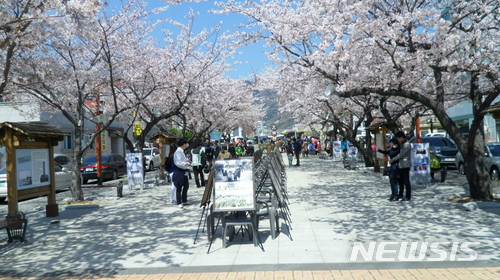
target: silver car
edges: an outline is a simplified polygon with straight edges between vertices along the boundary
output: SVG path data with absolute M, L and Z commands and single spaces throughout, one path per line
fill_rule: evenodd
M 490 142 L 485 144 L 485 164 L 487 169 L 493 180 L 500 180 L 500 142 Z M 455 159 L 455 164 L 459 173 L 460 174 L 465 175 L 464 160 L 460 152 L 458 152 Z

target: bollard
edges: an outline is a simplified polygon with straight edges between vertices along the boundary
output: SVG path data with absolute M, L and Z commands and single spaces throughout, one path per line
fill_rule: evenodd
M 123 197 L 122 190 L 123 192 L 123 183 L 121 180 L 118 184 L 117 189 L 117 197 L 121 197 L 119 198 Z

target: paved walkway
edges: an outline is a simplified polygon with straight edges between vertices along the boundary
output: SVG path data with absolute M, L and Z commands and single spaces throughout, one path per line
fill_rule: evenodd
M 143 190 L 124 188 L 124 198 L 117 199 L 115 189 L 84 189 L 85 197 L 98 199 L 99 205 L 82 208 L 66 207 L 61 203 L 69 194 L 59 193 L 60 217 L 45 218 L 45 198 L 20 203 L 20 210 L 25 212 L 29 220 L 27 243 L 6 244 L 6 235 L 0 235 L 0 279 L 291 279 L 500 279 L 500 238 L 499 207 L 493 203 L 478 203 L 480 209 L 466 212 L 445 198 L 468 193 L 465 177 L 452 172 L 445 183 L 433 182 L 429 188 L 414 186 L 412 202 L 391 202 L 387 200 L 389 189 L 387 178 L 361 166 L 356 170 L 345 170 L 340 162 L 313 158 L 302 160 L 300 167 L 287 167 L 292 229 L 288 229 L 282 222 L 282 231 L 276 240 L 271 238 L 267 222 L 262 220 L 259 234 L 265 251 L 253 246 L 247 237 L 238 236 L 223 249 L 219 230 L 208 254 L 209 243 L 205 232 L 201 232 L 194 243 L 203 208 L 198 207 L 204 190 L 196 189 L 192 180 L 189 195 L 191 204 L 181 209 L 168 203 L 169 186 L 148 186 Z M 6 215 L 6 205 L 0 205 L 0 215 Z

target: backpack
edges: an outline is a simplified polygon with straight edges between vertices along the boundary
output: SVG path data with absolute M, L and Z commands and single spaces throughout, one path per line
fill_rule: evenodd
M 192 166 L 199 166 L 203 165 L 202 158 L 203 160 L 202 156 L 203 150 L 201 149 L 199 149 L 199 151 L 196 155 L 194 152 L 195 149 L 193 149 L 192 151 L 191 149 L 192 161 Z
M 244 154 L 243 153 L 243 151 L 241 147 L 239 146 L 238 145 L 235 149 L 235 153 L 238 155 Z

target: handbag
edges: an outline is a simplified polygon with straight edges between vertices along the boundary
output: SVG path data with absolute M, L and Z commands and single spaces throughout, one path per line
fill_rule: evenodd
M 386 168 L 385 169 L 383 175 L 384 176 L 389 176 L 390 172 L 390 166 Z

